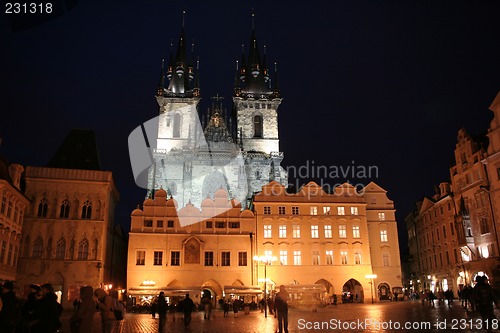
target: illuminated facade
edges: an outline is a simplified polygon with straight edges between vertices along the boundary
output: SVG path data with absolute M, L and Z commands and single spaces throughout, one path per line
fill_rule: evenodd
M 19 254 L 21 238 L 23 234 L 22 227 L 25 213 L 29 205 L 29 201 L 20 190 L 20 183 L 21 175 L 24 169 L 21 165 L 8 163 L 0 156 L 0 252 L 0 283 L 7 280 L 12 281 L 16 281 L 16 268 Z
M 30 284 L 41 284 L 49 282 L 53 285 L 64 307 L 72 307 L 73 300 L 78 297 L 80 287 L 86 285 L 100 287 L 111 284 L 115 287 L 124 286 L 126 246 L 123 235 L 114 225 L 114 210 L 119 198 L 111 172 L 99 170 L 99 165 L 93 131 L 73 130 L 67 137 L 65 141 L 47 167 L 27 167 L 25 176 L 26 182 L 26 196 L 31 200 L 31 204 L 25 216 L 23 228 L 23 237 L 18 266 L 17 285 L 27 293 Z M 72 149 L 78 157 L 72 156 Z
M 443 290 L 451 289 L 455 291 L 473 283 L 477 275 L 487 275 L 491 284 L 500 285 L 500 255 L 497 230 L 500 196 L 498 171 L 500 167 L 497 150 L 500 145 L 500 138 L 498 126 L 500 98 L 500 93 L 490 108 L 494 115 L 487 137 L 472 137 L 463 129 L 458 130 L 457 143 L 454 153 L 455 163 L 450 169 L 451 184 L 443 183 L 435 196 L 431 198 L 425 198 L 417 204 L 417 208 L 406 219 L 409 238 L 410 262 L 410 271 L 407 275 L 408 283 L 416 290 L 428 289 Z

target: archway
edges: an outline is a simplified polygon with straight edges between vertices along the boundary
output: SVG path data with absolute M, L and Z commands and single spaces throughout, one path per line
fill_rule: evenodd
M 390 300 L 390 286 L 386 283 L 380 283 L 377 288 L 378 292 L 379 299 L 382 300 Z
M 351 279 L 346 282 L 343 286 L 342 291 L 342 301 L 343 303 L 350 302 L 363 302 L 364 300 L 364 291 L 362 285 L 355 279 Z
M 48 281 L 52 286 L 57 297 L 57 301 L 62 305 L 64 285 L 64 280 L 63 276 L 59 273 L 55 273 L 50 276 L 50 277 Z
M 216 302 L 217 299 L 222 297 L 223 293 L 223 289 L 219 283 L 212 279 L 205 281 L 202 285 L 203 295 L 204 295 L 208 296 L 207 292 L 210 292 L 210 296 L 212 301 L 212 305 L 215 306 Z

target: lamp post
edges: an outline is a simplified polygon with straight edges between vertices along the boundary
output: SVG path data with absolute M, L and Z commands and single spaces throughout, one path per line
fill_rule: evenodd
M 255 255 L 253 258 L 255 262 L 259 263 L 264 264 L 264 272 L 265 276 L 264 281 L 264 306 L 265 316 L 267 319 L 267 266 L 272 264 L 272 262 L 277 260 L 277 258 L 269 255 L 259 256 Z
M 377 276 L 376 274 L 369 274 L 365 275 L 366 280 L 367 279 L 371 279 L 371 281 L 369 282 L 371 286 L 371 303 L 374 304 L 374 291 L 373 289 L 374 279 L 378 277 Z

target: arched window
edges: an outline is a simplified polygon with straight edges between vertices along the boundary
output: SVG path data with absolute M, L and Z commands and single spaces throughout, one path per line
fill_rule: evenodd
M 262 116 L 260 115 L 255 115 L 254 118 L 253 125 L 254 123 L 254 137 L 257 138 L 261 138 L 263 135 L 263 131 Z
M 70 207 L 69 200 L 65 199 L 62 203 L 60 209 L 60 218 L 68 218 L 69 216 Z
M 35 258 L 42 258 L 43 250 L 43 241 L 41 237 L 39 236 L 35 241 L 34 243 L 32 257 Z
M 180 137 L 180 133 L 181 121 L 180 114 L 176 114 L 174 115 L 173 124 L 173 136 L 174 138 L 178 138 Z
M 88 200 L 86 200 L 83 205 L 82 210 L 82 216 L 81 214 L 82 219 L 91 219 L 92 213 L 92 202 Z
M 40 217 L 47 217 L 48 206 L 47 201 L 44 197 L 40 202 L 38 207 L 38 211 L 37 216 Z
M 79 244 L 78 253 L 78 259 L 81 260 L 87 260 L 88 258 L 89 243 L 87 239 L 83 239 Z
M 66 247 L 66 242 L 64 238 L 60 238 L 62 239 L 59 239 L 56 245 L 56 259 L 65 259 Z

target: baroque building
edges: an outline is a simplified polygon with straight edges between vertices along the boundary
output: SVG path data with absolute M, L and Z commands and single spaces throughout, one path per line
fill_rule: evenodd
M 433 198 L 425 198 L 417 203 L 415 211 L 409 214 L 405 219 L 409 238 L 409 247 L 410 255 L 409 270 L 406 274 L 407 286 L 416 291 L 427 289 L 436 291 L 451 289 L 456 292 L 467 285 L 474 285 L 476 275 L 486 275 L 492 285 L 500 286 L 500 254 L 497 230 L 500 195 L 498 180 L 498 171 L 497 150 L 500 145 L 500 137 L 498 133 L 499 93 L 490 108 L 494 115 L 487 136 L 471 136 L 463 128 L 458 131 L 457 142 L 454 152 L 454 163 L 450 169 L 451 182 L 442 183 Z
M 16 269 L 20 248 L 20 244 L 23 233 L 23 222 L 26 211 L 30 203 L 22 191 L 21 186 L 21 175 L 24 169 L 21 165 L 9 162 L 0 155 L 0 246 L 0 282 L 7 281 L 16 281 Z
M 30 284 L 42 284 L 48 282 L 53 285 L 63 307 L 71 307 L 74 299 L 78 297 L 80 287 L 86 285 L 124 287 L 125 279 L 124 265 L 126 252 L 126 246 L 123 233 L 114 226 L 114 213 L 119 197 L 111 172 L 100 170 L 99 160 L 94 132 L 81 130 L 72 130 L 46 168 L 27 166 L 25 177 L 26 181 L 26 196 L 31 199 L 31 204 L 25 215 L 22 245 L 18 265 L 17 283 L 28 293 Z

